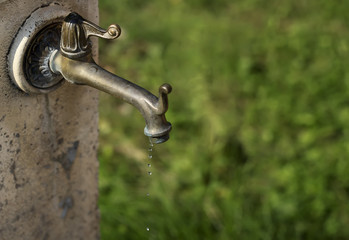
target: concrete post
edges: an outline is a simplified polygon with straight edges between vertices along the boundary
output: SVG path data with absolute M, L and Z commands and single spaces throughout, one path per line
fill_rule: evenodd
M 0 130 L 0 239 L 12 240 L 25 239 L 99 239 L 99 217 L 97 205 L 98 191 L 98 163 L 96 155 L 98 140 L 98 92 L 90 87 L 78 86 L 67 83 L 55 91 L 46 95 L 29 95 L 22 92 L 13 85 L 8 77 L 6 58 L 11 42 L 17 31 L 25 20 L 34 10 L 52 2 L 41 0 L 0 0 Z M 75 11 L 79 13 L 87 19 L 98 23 L 98 5 L 97 0 L 57 0 L 56 2 L 68 10 Z

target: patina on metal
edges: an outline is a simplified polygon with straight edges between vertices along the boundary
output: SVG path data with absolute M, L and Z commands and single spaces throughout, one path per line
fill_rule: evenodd
M 37 88 L 46 89 L 51 88 L 58 84 L 63 80 L 62 76 L 51 71 L 49 65 L 49 60 L 52 53 L 58 48 L 60 43 L 59 39 L 60 37 L 61 23 L 56 23 L 50 25 L 46 27 L 38 33 L 27 49 L 25 55 L 26 59 L 24 68 L 25 72 L 26 79 L 30 82 L 30 84 Z
M 18 88 L 27 93 L 33 93 L 37 94 L 44 93 L 48 93 L 58 88 L 65 82 L 63 78 L 60 74 L 56 74 L 51 71 L 49 67 L 49 59 L 53 51 L 59 48 L 62 23 L 64 19 L 70 12 L 59 5 L 53 4 L 48 7 L 40 8 L 33 12 L 25 21 L 17 33 L 13 40 L 7 57 L 8 65 L 8 72 L 12 81 Z
M 61 26 L 56 24 L 45 28 L 37 37 L 30 46 L 27 55 L 27 60 L 24 65 L 27 80 L 30 86 L 39 89 L 51 88 L 59 83 L 62 77 L 70 83 L 90 86 L 110 94 L 123 100 L 131 104 L 137 108 L 144 117 L 146 125 L 144 130 L 144 134 L 150 137 L 154 143 L 161 143 L 167 141 L 172 127 L 170 123 L 166 120 L 165 114 L 168 109 L 168 99 L 167 95 L 172 91 L 172 87 L 168 84 L 163 84 L 159 89 L 159 97 L 157 97 L 145 89 L 104 69 L 95 63 L 91 54 L 92 45 L 89 37 L 94 36 L 106 39 L 114 39 L 120 36 L 121 30 L 118 25 L 113 24 L 106 30 L 84 19 L 78 14 L 74 12 L 66 16 Z M 60 35 L 59 48 L 57 39 L 47 42 L 50 37 L 58 37 Z M 17 83 L 20 88 L 27 92 L 37 92 L 27 88 L 23 88 Z M 62 28 L 59 35 L 56 30 Z M 30 59 L 36 59 L 35 63 Z

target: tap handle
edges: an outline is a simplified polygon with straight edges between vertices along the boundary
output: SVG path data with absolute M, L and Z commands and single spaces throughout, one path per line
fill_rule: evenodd
M 61 34 L 60 49 L 63 55 L 70 58 L 78 58 L 86 55 L 91 52 L 91 45 L 88 39 L 91 36 L 95 36 L 106 39 L 114 39 L 120 36 L 121 32 L 121 28 L 115 24 L 110 25 L 107 30 L 104 29 L 91 22 L 86 20 L 76 13 L 72 12 L 65 18 L 62 27 Z
M 115 24 L 110 25 L 107 30 L 104 29 L 89 21 L 85 20 L 83 20 L 83 25 L 85 32 L 86 39 L 87 38 L 91 36 L 95 36 L 106 39 L 114 39 L 120 36 L 121 32 L 121 29 L 119 25 Z
M 166 83 L 159 87 L 159 95 L 157 109 L 157 114 L 160 115 L 166 113 L 166 112 L 168 109 L 168 94 L 171 93 L 172 89 L 172 87 L 170 84 Z

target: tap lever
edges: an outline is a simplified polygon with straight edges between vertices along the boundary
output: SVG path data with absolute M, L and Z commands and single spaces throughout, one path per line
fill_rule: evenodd
M 115 24 L 110 25 L 107 30 L 104 29 L 100 27 L 93 23 L 86 20 L 83 20 L 83 27 L 85 31 L 85 34 L 86 38 L 87 38 L 91 36 L 95 36 L 106 39 L 114 39 L 120 36 L 121 32 L 121 29 L 119 25 Z
M 76 13 L 72 12 L 65 18 L 62 25 L 60 47 L 61 50 L 64 55 L 71 58 L 79 58 L 85 56 L 89 54 L 91 50 L 91 43 L 87 40 L 91 36 L 95 36 L 106 39 L 114 39 L 120 36 L 121 32 L 121 28 L 115 24 L 110 25 L 107 30 L 104 29 L 91 22 L 86 20 Z
M 159 96 L 157 110 L 157 114 L 160 115 L 166 113 L 166 112 L 168 109 L 168 94 L 171 93 L 172 89 L 172 87 L 170 84 L 166 83 L 159 87 Z

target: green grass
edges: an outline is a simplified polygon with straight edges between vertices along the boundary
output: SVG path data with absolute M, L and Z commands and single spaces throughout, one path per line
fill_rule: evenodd
M 105 27 L 114 22 L 121 25 L 123 32 L 119 40 L 111 41 L 100 41 L 100 63 L 108 69 L 156 93 L 161 83 L 168 82 L 173 86 L 173 92 L 169 95 L 170 107 L 167 118 L 173 125 L 170 141 L 156 147 L 152 161 L 152 177 L 147 175 L 147 140 L 143 133 L 144 121 L 135 108 L 102 93 L 100 107 L 100 206 L 102 218 L 101 227 L 102 239 L 220 239 L 224 240 L 279 239 L 349 239 L 349 14 L 349 2 L 321 0 L 296 1 L 226 0 L 158 0 L 150 1 L 132 0 L 100 0 L 101 25 Z

